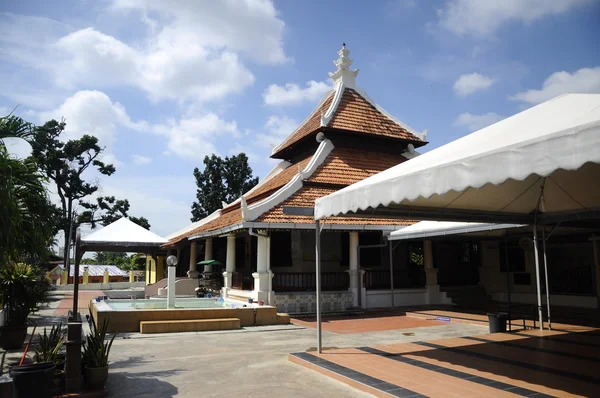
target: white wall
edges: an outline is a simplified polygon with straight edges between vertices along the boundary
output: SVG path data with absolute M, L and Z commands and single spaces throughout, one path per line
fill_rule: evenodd
M 116 290 L 134 288 L 141 287 L 141 288 L 145 287 L 145 282 L 112 282 L 107 284 L 101 283 L 97 283 L 79 284 L 79 290 Z M 69 284 L 67 285 L 60 285 L 56 286 L 56 290 L 65 291 L 73 291 L 73 284 Z

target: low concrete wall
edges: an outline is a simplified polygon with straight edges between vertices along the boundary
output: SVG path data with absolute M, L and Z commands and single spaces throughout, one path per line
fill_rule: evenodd
M 105 320 L 109 320 L 109 332 L 140 332 L 140 321 L 162 320 L 216 319 L 227 318 L 238 318 L 242 327 L 246 326 L 273 325 L 277 324 L 277 308 L 268 306 L 240 308 L 212 308 L 190 309 L 154 309 L 123 311 L 109 311 L 99 310 L 92 300 L 89 305 L 90 313 L 97 325 L 102 324 Z
M 597 297 L 589 296 L 561 295 L 550 295 L 550 301 L 551 305 L 570 307 L 591 308 L 599 308 Z M 511 293 L 511 302 L 530 304 L 537 304 L 537 294 L 531 293 Z M 508 302 L 508 297 L 506 293 L 493 293 L 492 296 L 495 301 Z M 542 301 L 543 305 L 546 305 L 546 298 L 545 294 L 542 294 Z
M 441 292 L 437 289 L 394 289 L 394 306 L 408 306 L 417 305 L 440 304 L 451 304 L 451 300 L 447 297 L 445 292 Z M 363 302 L 364 308 L 383 308 L 392 306 L 391 290 L 387 289 L 388 290 L 367 290 L 365 295 L 367 303 Z
M 316 292 L 292 292 L 288 293 L 282 292 L 275 292 L 275 301 L 279 312 L 295 314 L 306 313 L 316 313 Z M 341 312 L 350 309 L 353 305 L 353 297 L 351 291 L 339 291 L 335 292 L 322 292 L 321 296 L 322 306 L 322 312 Z
M 109 283 L 97 283 L 79 284 L 79 290 L 119 290 L 133 288 L 141 288 L 145 287 L 145 282 L 111 282 Z M 55 286 L 56 290 L 63 291 L 73 291 L 73 284 L 69 284 L 67 285 L 59 285 Z

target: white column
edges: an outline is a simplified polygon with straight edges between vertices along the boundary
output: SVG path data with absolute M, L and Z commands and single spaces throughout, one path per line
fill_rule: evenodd
M 426 279 L 426 284 L 427 296 L 426 300 L 427 304 L 441 304 L 439 294 L 440 292 L 438 283 L 437 278 L 438 269 L 434 268 L 433 259 L 433 255 L 432 240 L 423 240 L 424 254 L 424 268 Z
M 168 266 L 168 273 L 167 306 L 169 308 L 173 308 L 175 305 L 175 298 L 176 288 L 175 284 L 176 280 L 176 266 Z
M 270 270 L 268 248 L 269 250 L 269 240 L 264 229 L 260 231 L 257 231 L 260 235 L 257 240 L 257 272 L 253 273 L 253 276 L 255 280 L 254 285 L 254 297 L 257 301 L 261 300 L 269 304 L 272 295 L 270 289 L 270 281 L 271 275 Z
M 213 259 L 213 242 L 212 238 L 207 238 L 205 241 L 205 256 L 204 261 L 214 260 Z M 204 272 L 212 272 L 212 265 L 204 265 L 203 273 Z
M 228 290 L 232 288 L 232 275 L 236 269 L 236 246 L 235 248 L 236 241 L 236 237 L 234 233 L 227 235 L 227 241 L 226 264 L 226 269 L 223 273 L 224 280 L 223 295 L 227 297 Z
M 189 278 L 198 278 L 199 273 L 197 270 L 197 241 L 192 241 L 190 247 L 190 251 L 189 270 L 187 274 Z
M 360 290 L 360 278 L 362 278 L 362 271 L 359 276 L 358 267 L 358 255 L 359 237 L 359 233 L 355 231 L 349 233 L 349 274 L 350 284 L 349 289 L 353 295 L 353 305 L 357 308 L 359 301 L 359 295 L 365 296 Z

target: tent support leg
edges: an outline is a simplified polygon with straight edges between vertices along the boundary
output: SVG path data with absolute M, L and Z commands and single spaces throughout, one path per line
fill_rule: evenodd
M 547 307 L 548 327 L 550 330 L 552 329 L 551 324 L 550 297 L 549 284 L 548 268 L 547 265 L 546 244 L 545 231 L 542 227 L 542 233 L 543 253 L 543 257 L 545 276 L 546 293 Z
M 533 226 L 533 240 L 535 263 L 536 276 L 537 292 L 538 310 L 538 314 L 540 325 L 539 323 L 540 330 L 543 330 L 543 317 L 542 308 L 541 293 L 540 272 L 539 255 L 538 251 L 537 232 L 537 219 Z
M 394 289 L 394 284 L 393 263 L 393 252 L 392 241 L 388 239 L 389 249 L 389 260 L 390 272 L 391 302 L 391 307 L 393 308 L 395 307 L 394 296 L 395 296 Z
M 507 230 L 504 247 L 505 256 L 504 254 L 505 259 L 504 263 L 505 267 L 506 275 L 508 306 L 509 318 L 509 331 L 513 330 L 512 329 L 511 320 L 512 322 L 512 306 L 511 299 L 510 276 L 510 271 L 508 257 L 508 232 Z
M 317 328 L 317 351 L 320 355 L 322 352 L 322 340 L 321 317 L 321 255 L 320 224 L 319 220 L 315 220 L 316 234 L 316 254 L 315 258 L 316 266 L 316 306 Z

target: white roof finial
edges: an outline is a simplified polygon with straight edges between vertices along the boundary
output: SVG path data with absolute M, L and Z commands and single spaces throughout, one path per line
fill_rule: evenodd
M 334 73 L 329 73 L 329 75 L 334 81 L 334 86 L 341 82 L 345 87 L 352 88 L 355 86 L 355 80 L 359 70 L 357 69 L 353 71 L 349 69 L 353 62 L 354 61 L 347 56 L 351 53 L 346 47 L 345 43 L 343 43 L 342 48 L 338 52 L 339 57 L 334 63 L 337 69 Z

